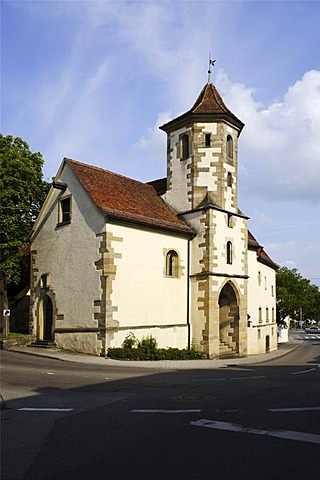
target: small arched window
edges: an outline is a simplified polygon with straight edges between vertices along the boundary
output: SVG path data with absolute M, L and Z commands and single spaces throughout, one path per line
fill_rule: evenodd
M 232 242 L 230 241 L 228 241 L 226 245 L 227 253 L 227 264 L 232 264 Z
M 177 252 L 173 250 L 169 250 L 166 256 L 166 275 L 172 277 L 177 277 L 178 275 L 179 258 Z
M 181 159 L 184 160 L 188 158 L 189 158 L 189 136 L 186 134 L 184 134 L 181 139 Z
M 229 136 L 228 134 L 227 139 L 227 157 L 232 158 L 233 158 L 233 140 L 230 134 Z
M 232 173 L 230 172 L 228 172 L 227 177 L 227 185 L 228 187 L 232 187 L 232 179 L 233 181 L 232 177 Z

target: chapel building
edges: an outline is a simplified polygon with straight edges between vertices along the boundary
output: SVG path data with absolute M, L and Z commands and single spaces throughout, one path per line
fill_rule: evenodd
M 159 346 L 185 348 L 194 345 L 210 358 L 235 357 L 263 353 L 277 348 L 275 273 L 278 268 L 248 229 L 248 218 L 238 207 L 238 139 L 244 125 L 227 107 L 213 84 L 207 83 L 190 110 L 160 127 L 167 135 L 167 178 L 143 183 L 103 169 L 65 158 L 60 167 L 30 237 L 32 263 L 30 329 L 39 342 L 54 342 L 58 347 L 98 355 L 106 355 L 109 347 L 120 346 L 127 335 L 132 332 L 139 339 L 150 335 L 156 338 Z

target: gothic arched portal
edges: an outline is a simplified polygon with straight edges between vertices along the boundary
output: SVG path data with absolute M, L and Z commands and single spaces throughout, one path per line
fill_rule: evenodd
M 232 285 L 229 281 L 221 290 L 219 298 L 219 331 L 220 349 L 219 356 L 228 355 L 232 356 L 239 353 L 239 306 L 237 300 L 236 294 Z
M 41 318 L 42 316 L 41 328 L 42 332 L 40 333 L 40 337 L 41 339 L 50 341 L 53 340 L 53 332 L 52 334 L 53 326 L 53 306 L 51 298 L 47 295 L 45 295 L 41 302 L 42 306 L 42 312 Z

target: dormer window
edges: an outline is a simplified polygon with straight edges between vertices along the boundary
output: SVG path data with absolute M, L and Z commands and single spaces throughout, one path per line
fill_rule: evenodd
M 184 134 L 181 138 L 181 159 L 183 160 L 185 160 L 190 157 L 189 152 L 189 136 L 186 134 Z
M 227 139 L 227 146 L 226 150 L 227 156 L 228 157 L 232 159 L 233 157 L 233 140 L 230 134 L 229 136 L 228 134 Z

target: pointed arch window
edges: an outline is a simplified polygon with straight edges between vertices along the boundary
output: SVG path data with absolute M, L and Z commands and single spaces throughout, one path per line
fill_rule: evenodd
M 189 136 L 186 134 L 184 134 L 181 138 L 181 159 L 183 160 L 185 160 L 190 157 L 189 152 Z
M 226 245 L 227 260 L 227 264 L 232 264 L 232 242 L 230 241 L 228 241 Z
M 179 258 L 178 253 L 174 250 L 170 250 L 167 252 L 166 259 L 166 276 L 173 277 L 178 277 L 179 265 Z
M 232 158 L 233 158 L 233 140 L 231 135 L 228 135 L 227 138 L 227 157 Z

